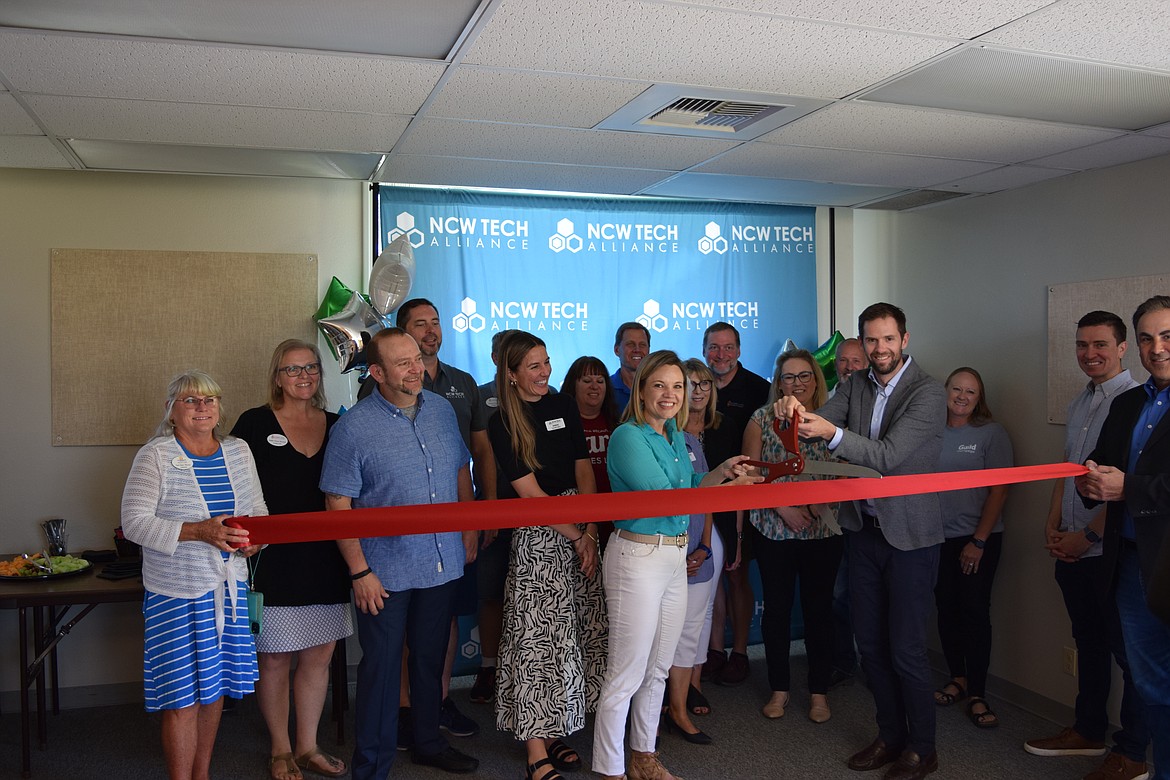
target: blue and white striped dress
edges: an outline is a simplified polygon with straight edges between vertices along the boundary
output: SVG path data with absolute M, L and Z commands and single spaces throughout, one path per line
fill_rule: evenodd
M 148 711 L 188 707 L 196 703 L 209 704 L 225 695 L 237 699 L 253 691 L 258 672 L 254 640 L 250 630 L 246 607 L 246 588 L 243 583 L 229 582 L 237 591 L 237 604 L 233 605 L 225 589 L 216 588 L 195 599 L 174 598 L 147 591 L 144 601 L 145 630 L 144 677 L 145 704 Z M 194 474 L 211 516 L 235 513 L 235 496 L 221 447 L 213 456 L 194 456 L 183 448 L 193 464 Z M 222 590 L 224 624 L 222 636 L 217 636 L 216 598 Z M 225 559 L 231 554 L 221 553 Z

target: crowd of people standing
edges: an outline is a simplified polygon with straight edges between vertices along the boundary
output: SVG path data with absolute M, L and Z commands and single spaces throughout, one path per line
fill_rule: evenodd
M 479 762 L 447 741 L 480 729 L 448 696 L 459 615 L 478 614 L 483 659 L 470 700 L 494 705 L 495 725 L 523 743 L 529 780 L 554 780 L 585 765 L 572 739 L 595 711 L 590 768 L 607 779 L 671 780 L 658 749 L 661 728 L 699 745 L 713 742 L 694 720 L 712 713 L 702 683 L 738 686 L 749 676 L 747 649 L 754 599 L 748 564 L 758 565 L 764 606 L 761 624 L 770 693 L 759 704 L 763 717 L 779 720 L 794 706 L 790 661 L 794 604 L 799 593 L 808 663 L 806 717 L 819 725 L 832 719 L 828 693 L 860 668 L 875 699 L 877 738 L 847 760 L 854 771 L 882 769 L 887 780 L 919 779 L 937 770 L 936 710 L 963 701 L 971 724 L 986 729 L 1000 724 L 985 695 L 991 647 L 990 597 L 1002 550 L 1005 486 L 854 501 L 584 523 L 557 522 L 489 532 L 444 532 L 257 547 L 231 516 L 751 484 L 763 479 L 746 461 L 842 461 L 896 476 L 1012 466 L 1009 434 L 993 420 L 983 379 L 974 367 L 958 367 L 941 384 L 911 357 L 905 314 L 891 303 L 873 304 L 858 319 L 858 336 L 837 346 L 834 388 L 811 352 L 792 348 L 778 355 L 770 381 L 740 364 L 740 334 L 730 323 L 713 323 L 703 335 L 702 360 L 650 349 L 651 333 L 639 323 L 622 323 L 615 335 L 616 372 L 592 355 L 574 361 L 556 393 L 546 344 L 530 332 L 501 330 L 491 341 L 496 376 L 485 385 L 437 358 L 443 339 L 437 307 L 427 299 L 413 299 L 366 346 L 370 379 L 356 405 L 341 416 L 326 411 L 320 354 L 313 344 L 290 339 L 276 347 L 269 367 L 267 403 L 241 414 L 230 435 L 222 434 L 223 393 L 210 375 L 190 370 L 171 381 L 160 428 L 134 460 L 123 498 L 123 531 L 144 547 L 146 706 L 163 713 L 163 750 L 171 778 L 207 777 L 223 702 L 255 691 L 268 731 L 272 780 L 300 780 L 303 773 L 383 780 L 404 748 L 414 763 L 457 773 L 475 772 Z M 1070 408 L 1068 459 L 1089 462 L 1090 473 L 1056 486 L 1046 540 L 1069 611 L 1082 662 L 1076 724 L 1055 737 L 1028 741 L 1034 755 L 1107 754 L 1100 777 L 1145 778 L 1151 737 L 1160 778 L 1168 775 L 1166 622 L 1145 612 L 1144 589 L 1164 530 L 1144 518 L 1165 515 L 1166 479 L 1150 461 L 1157 433 L 1131 446 L 1134 419 L 1160 431 L 1170 376 L 1170 298 L 1156 297 L 1133 316 L 1143 363 L 1152 376 L 1139 397 L 1121 364 L 1126 325 L 1114 314 L 1092 312 L 1077 325 L 1078 358 L 1090 387 Z M 335 645 L 354 632 L 363 655 L 358 670 L 355 749 L 348 761 L 320 750 L 316 735 Z M 1111 656 L 1126 672 L 1121 725 L 1112 752 L 1104 743 Z M 936 689 L 927 656 L 928 621 L 934 615 L 951 679 Z M 1126 419 L 1105 421 L 1113 395 L 1132 400 Z M 1142 504 L 1131 499 L 1126 463 L 1139 463 Z M 787 452 L 781 433 L 799 418 L 799 453 Z M 1112 580 L 1085 575 L 1100 551 Z

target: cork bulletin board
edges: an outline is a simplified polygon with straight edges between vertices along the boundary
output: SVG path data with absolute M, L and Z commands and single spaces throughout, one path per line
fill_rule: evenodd
M 150 437 L 162 416 L 167 384 L 173 375 L 193 367 L 208 372 L 224 389 L 223 425 L 228 431 L 240 412 L 266 400 L 268 366 L 273 348 L 285 338 L 315 339 L 312 316 L 316 308 L 318 266 L 316 254 L 299 254 L 53 249 L 51 255 L 52 442 L 53 446 L 140 445 Z
M 1123 360 L 1123 367 L 1128 368 L 1137 382 L 1144 382 L 1149 376 L 1142 368 L 1130 318 L 1138 305 L 1154 295 L 1170 294 L 1170 275 L 1119 278 L 1048 286 L 1048 361 L 1047 384 L 1047 422 L 1065 425 L 1068 404 L 1085 386 L 1088 380 L 1078 366 L 1075 355 L 1076 322 L 1087 312 L 1103 310 L 1115 313 L 1125 322 L 1128 333 L 1128 350 Z

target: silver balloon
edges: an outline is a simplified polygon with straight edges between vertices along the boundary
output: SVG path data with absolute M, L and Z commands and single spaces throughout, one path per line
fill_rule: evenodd
M 369 303 L 365 301 L 359 293 L 354 292 L 345 306 L 337 314 L 317 320 L 318 326 L 329 342 L 338 359 L 341 372 L 346 373 L 365 364 L 364 349 L 373 335 L 385 327 L 382 318 Z
M 408 237 L 405 233 L 392 241 L 378 257 L 372 269 L 369 284 L 369 294 L 372 305 L 382 315 L 387 316 L 406 300 L 412 286 L 415 267 L 414 253 Z

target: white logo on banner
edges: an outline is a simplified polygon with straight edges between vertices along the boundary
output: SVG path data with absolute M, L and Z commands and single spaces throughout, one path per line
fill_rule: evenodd
M 557 222 L 557 232 L 549 237 L 549 248 L 554 252 L 558 253 L 565 250 L 575 253 L 579 252 L 583 246 L 583 242 L 580 236 L 576 235 L 574 223 L 566 218 Z
M 485 318 L 477 312 L 477 302 L 470 297 L 466 297 L 461 302 L 461 312 L 453 317 L 452 326 L 456 332 L 462 333 L 469 330 L 474 333 L 482 332 L 486 326 Z
M 636 318 L 636 322 L 653 331 L 661 333 L 667 329 L 668 323 L 666 319 L 661 313 L 661 309 L 660 305 L 656 300 L 648 299 L 643 306 L 643 313 Z
M 714 252 L 721 255 L 727 252 L 728 248 L 728 242 L 721 234 L 721 227 L 717 223 L 712 221 L 705 226 L 705 235 L 698 240 L 698 248 L 701 253 L 705 255 Z
M 406 235 L 412 247 L 417 248 L 421 247 L 425 241 L 425 237 L 423 233 L 415 228 L 415 217 L 407 212 L 400 212 L 396 218 L 396 227 L 390 230 L 388 234 L 388 242 L 392 242 L 400 236 Z

